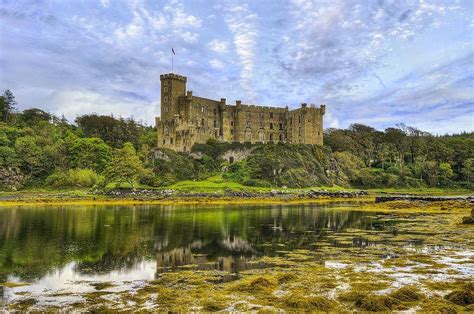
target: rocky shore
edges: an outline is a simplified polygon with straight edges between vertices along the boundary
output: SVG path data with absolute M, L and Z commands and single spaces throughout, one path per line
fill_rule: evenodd
M 383 195 L 375 197 L 375 203 L 379 203 L 393 201 L 422 201 L 429 202 L 450 201 L 467 201 L 474 202 L 474 195 L 464 196 L 433 196 L 411 195 Z
M 352 198 L 365 196 L 369 195 L 367 191 L 338 191 L 316 190 L 308 190 L 297 192 L 292 192 L 281 190 L 274 190 L 262 192 L 238 191 L 227 190 L 223 192 L 213 192 L 207 193 L 199 192 L 185 192 L 168 189 L 169 190 L 150 190 L 142 189 L 140 190 L 112 190 L 99 193 L 105 196 L 115 198 L 156 199 L 163 199 L 180 198 L 184 199 L 195 198 L 220 198 L 224 197 L 229 198 L 242 198 L 246 199 L 257 198 L 268 198 L 291 199 L 299 198 L 310 199 L 314 199 L 326 197 L 333 198 Z

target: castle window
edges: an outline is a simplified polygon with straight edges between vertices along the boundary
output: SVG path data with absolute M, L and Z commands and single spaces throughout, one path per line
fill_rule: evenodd
M 270 129 L 273 129 L 273 123 L 270 123 Z
M 169 99 L 169 97 L 168 96 L 164 96 L 164 102 L 167 103 Z
M 204 126 L 204 119 L 201 119 L 201 126 Z
M 173 144 L 173 138 L 170 138 L 170 144 Z
M 167 86 L 168 84 L 168 80 L 164 80 L 163 82 L 164 86 Z
M 250 127 L 251 125 L 251 124 L 250 120 L 247 120 L 246 123 L 247 127 Z
M 167 144 L 166 143 L 166 140 L 164 138 L 163 140 L 163 145 Z
M 264 127 L 264 121 L 259 121 L 259 126 L 262 130 Z
M 215 120 L 214 119 L 213 124 L 214 128 L 217 127 L 217 121 Z
M 292 118 L 290 116 L 290 124 L 294 123 L 292 122 Z
M 217 113 L 216 109 L 213 110 L 214 115 L 218 114 Z
M 279 125 L 279 129 L 282 130 L 283 130 L 283 125 L 281 122 Z
M 249 118 L 251 117 L 251 113 L 247 111 L 246 113 L 246 117 Z
M 281 141 L 281 143 L 284 139 L 283 134 L 280 134 L 279 137 L 279 141 Z
M 170 132 L 170 131 L 169 127 L 166 127 L 165 130 L 165 135 L 167 135 L 168 136 Z
M 298 118 L 300 124 L 301 122 L 301 115 L 298 115 Z
M 301 128 L 299 128 L 298 133 L 299 137 L 300 136 L 302 135 L 302 131 Z
M 265 136 L 264 132 L 259 132 L 259 141 L 263 143 L 264 142 L 264 138 Z
M 270 137 L 270 141 L 273 141 L 273 134 L 271 132 Z
M 168 112 L 168 106 L 164 106 L 164 112 Z
M 284 119 L 284 113 L 279 113 L 279 117 L 280 119 Z
M 231 134 L 234 134 L 234 130 L 232 128 L 230 131 Z
M 168 92 L 168 88 L 166 85 L 163 89 L 164 92 Z
M 270 118 L 273 119 L 273 112 L 270 112 Z
M 231 121 L 230 124 L 232 126 L 235 124 L 233 123 L 235 122 Z
M 264 113 L 259 113 L 259 119 L 264 119 Z
M 204 110 L 204 106 L 201 106 L 201 111 L 203 114 Z

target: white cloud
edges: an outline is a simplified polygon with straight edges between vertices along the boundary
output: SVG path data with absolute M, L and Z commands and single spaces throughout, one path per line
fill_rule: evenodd
M 213 59 L 209 61 L 210 66 L 215 69 L 218 69 L 219 70 L 224 68 L 224 64 L 219 60 L 215 59 Z
M 51 106 L 49 111 L 59 116 L 64 115 L 69 121 L 73 121 L 77 116 L 89 113 L 105 114 L 103 115 L 113 114 L 114 116 L 129 117 L 151 123 L 156 115 L 158 106 L 156 102 L 151 104 L 147 102 L 127 101 L 122 97 L 118 98 L 87 90 L 67 89 L 53 93 L 49 99 Z
M 165 6 L 164 10 L 172 15 L 172 23 L 173 27 L 180 29 L 187 28 L 201 28 L 202 20 L 198 17 L 186 13 L 184 9 L 184 5 L 178 1 L 172 1 L 169 5 Z
M 101 4 L 104 8 L 107 8 L 110 4 L 110 0 L 100 0 Z
M 227 53 L 228 51 L 228 42 L 226 41 L 220 40 L 214 39 L 216 40 L 211 41 L 208 46 L 213 51 L 219 53 Z
M 233 6 L 225 8 L 225 20 L 229 28 L 233 35 L 233 41 L 236 53 L 239 57 L 242 68 L 240 75 L 241 80 L 241 84 L 251 101 L 256 97 L 253 87 L 252 80 L 254 72 L 254 59 L 257 39 L 258 35 L 257 30 L 258 25 L 257 24 L 258 17 L 255 13 L 251 12 L 246 4 L 238 6 Z
M 182 32 L 179 34 L 182 39 L 186 42 L 189 43 L 193 43 L 197 41 L 199 36 L 197 33 L 193 33 L 188 31 L 184 32 Z

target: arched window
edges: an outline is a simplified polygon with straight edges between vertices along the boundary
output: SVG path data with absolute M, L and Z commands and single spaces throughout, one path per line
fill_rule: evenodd
M 165 135 L 169 136 L 168 135 L 170 134 L 170 130 L 169 127 L 166 127 L 165 130 Z
M 279 137 L 279 141 L 282 142 L 284 141 L 284 137 L 283 134 L 280 134 Z

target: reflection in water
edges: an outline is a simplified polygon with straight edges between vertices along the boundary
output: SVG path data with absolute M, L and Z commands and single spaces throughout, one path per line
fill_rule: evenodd
M 339 211 L 331 208 L 347 204 L 334 204 L 330 206 L 316 205 L 215 206 L 211 207 L 195 206 L 160 206 L 156 205 L 126 206 L 77 206 L 34 208 L 5 208 L 0 211 L 0 282 L 14 279 L 34 281 L 65 267 L 71 267 L 71 272 L 82 277 L 111 274 L 115 271 L 125 272 L 144 262 L 156 264 L 156 273 L 179 270 L 185 266 L 189 269 L 217 269 L 235 273 L 249 268 L 264 267 L 254 261 L 256 257 L 277 255 L 282 251 L 311 248 L 329 234 L 349 228 L 370 229 L 379 224 L 365 213 L 354 211 Z M 368 245 L 361 239 L 354 242 L 356 246 Z

